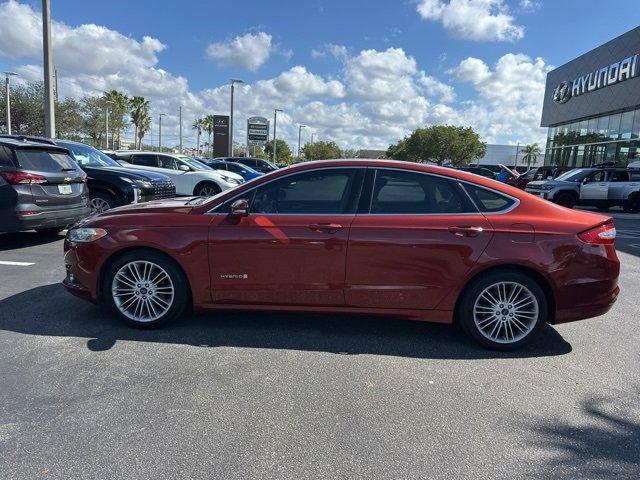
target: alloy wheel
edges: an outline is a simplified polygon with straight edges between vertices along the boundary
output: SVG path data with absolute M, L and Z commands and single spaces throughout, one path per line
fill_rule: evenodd
M 217 194 L 219 191 L 216 187 L 209 185 L 203 185 L 199 190 L 199 195 L 205 197 L 209 197 Z
M 145 323 L 157 320 L 166 314 L 173 304 L 175 292 L 173 283 L 168 273 L 161 267 L 153 262 L 145 261 L 132 261 L 122 266 L 113 277 L 111 292 L 116 308 L 125 316 L 135 322 Z
M 494 342 L 505 344 L 515 343 L 527 336 L 535 327 L 539 317 L 539 306 L 535 295 L 525 286 L 516 282 L 498 282 L 487 287 L 477 296 L 473 309 L 473 319 L 478 330 L 484 337 Z
M 95 197 L 90 199 L 90 206 L 91 214 L 101 213 L 112 208 L 108 201 L 99 197 Z

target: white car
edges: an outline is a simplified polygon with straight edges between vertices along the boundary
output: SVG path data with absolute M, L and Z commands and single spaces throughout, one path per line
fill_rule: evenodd
M 213 169 L 185 155 L 150 152 L 116 152 L 115 157 L 124 167 L 128 166 L 137 170 L 147 170 L 160 172 L 170 177 L 176 187 L 176 194 L 188 196 L 194 195 L 208 197 L 237 186 L 245 181 L 241 176 L 232 172 Z

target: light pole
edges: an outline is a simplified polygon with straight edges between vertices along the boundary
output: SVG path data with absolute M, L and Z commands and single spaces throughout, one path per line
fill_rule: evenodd
M 275 165 L 276 163 L 276 137 L 277 117 L 277 113 L 279 112 L 283 113 L 283 110 L 279 109 L 274 109 L 274 122 L 273 131 L 272 160 Z
M 6 121 L 7 135 L 11 135 L 12 132 L 11 127 L 10 99 L 10 76 L 16 76 L 19 74 L 9 71 L 5 71 L 7 72 L 2 72 L 5 74 L 6 78 L 5 86 L 6 90 Z
M 109 104 L 113 104 L 115 102 L 111 101 L 108 101 L 108 99 L 105 103 L 105 117 L 106 137 L 106 149 L 109 149 Z
M 297 152 L 297 156 L 299 161 L 301 157 L 300 151 L 301 141 L 301 131 L 303 128 L 307 128 L 307 126 L 302 124 L 300 124 L 299 127 L 298 145 Z
M 229 138 L 229 156 L 233 156 L 233 136 L 234 114 L 234 94 L 235 84 L 242 84 L 245 82 L 240 79 L 231 79 L 230 100 L 230 115 Z
M 44 57 L 43 61 L 44 67 L 44 104 L 45 126 L 45 135 L 50 138 L 55 138 L 55 114 L 54 97 L 52 77 L 53 71 L 53 63 L 51 49 L 51 17 L 50 0 L 42 0 L 43 34 L 43 53 Z
M 314 142 L 315 132 L 312 132 L 311 137 L 311 142 L 309 143 L 313 144 Z
M 162 117 L 166 115 L 167 114 L 162 113 L 160 114 L 159 115 L 159 138 L 158 142 L 159 146 L 159 151 L 161 154 L 162 150 Z
M 182 107 L 180 104 L 179 111 L 179 135 L 180 139 L 179 146 L 179 151 L 182 155 L 183 151 L 182 140 Z

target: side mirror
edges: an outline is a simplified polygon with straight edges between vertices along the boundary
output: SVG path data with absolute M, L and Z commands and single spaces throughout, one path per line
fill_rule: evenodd
M 548 175 L 546 179 L 549 180 L 553 180 L 554 179 L 553 176 L 550 175 L 549 177 Z
M 178 166 L 179 170 L 187 172 L 191 171 L 191 169 L 186 165 L 182 164 Z
M 229 215 L 230 216 L 237 218 L 248 216 L 249 212 L 249 205 L 246 199 L 239 199 L 231 204 Z

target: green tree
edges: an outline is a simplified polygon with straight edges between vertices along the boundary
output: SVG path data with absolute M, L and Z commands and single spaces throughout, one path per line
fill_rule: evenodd
M 289 146 L 285 141 L 281 139 L 276 139 L 276 163 L 289 164 L 293 163 L 293 155 Z M 273 158 L 273 140 L 270 140 L 265 143 L 264 151 L 269 160 Z
M 127 116 L 129 112 L 130 101 L 127 95 L 116 90 L 112 90 L 104 93 L 102 97 L 109 109 L 109 124 L 110 132 L 112 132 L 112 141 L 111 145 L 115 148 L 116 143 L 120 149 L 121 139 L 121 133 L 127 124 Z
M 200 155 L 200 143 L 201 135 L 205 128 L 205 122 L 203 118 L 199 118 L 194 121 L 192 127 L 195 131 L 196 129 L 197 140 L 196 144 L 197 142 L 196 149 L 197 155 Z M 207 145 L 209 144 L 205 142 Z
M 134 96 L 130 101 L 130 116 L 135 128 L 135 133 L 134 138 L 136 142 L 136 148 L 141 148 L 143 138 L 145 134 L 151 128 L 151 120 L 149 114 L 149 102 L 143 96 Z
M 535 164 L 538 156 L 541 154 L 541 150 L 537 142 L 527 145 L 520 150 L 524 153 L 523 160 L 527 166 L 528 171 L 531 167 L 531 163 Z
M 342 152 L 338 145 L 332 141 L 317 141 L 317 142 L 305 144 L 301 150 L 304 157 L 307 160 L 338 159 L 342 157 Z
M 391 145 L 387 151 L 387 156 L 394 159 L 418 162 L 430 161 L 441 165 L 449 160 L 454 165 L 465 165 L 483 156 L 486 151 L 486 144 L 480 141 L 478 134 L 469 127 L 462 127 L 447 125 L 437 125 L 432 127 L 416 129 L 412 134 L 401 140 L 396 145 Z
M 203 123 L 204 131 L 206 131 L 208 135 L 208 146 L 207 157 L 213 157 L 213 151 L 212 134 L 213 136 L 215 122 L 214 121 L 214 115 L 210 115 L 206 115 L 203 119 Z
M 80 100 L 80 104 L 82 119 L 82 124 L 80 132 L 82 135 L 89 138 L 91 144 L 99 148 L 104 147 L 105 123 L 105 102 L 102 97 L 94 96 L 85 96 Z

